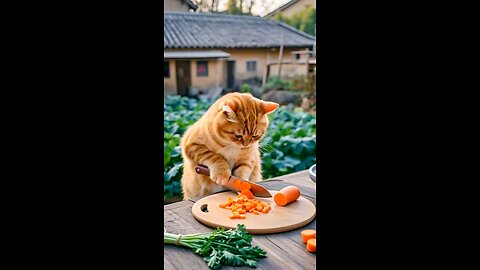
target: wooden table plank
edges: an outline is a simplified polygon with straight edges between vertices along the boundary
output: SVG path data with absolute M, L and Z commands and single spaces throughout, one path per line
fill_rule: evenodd
M 315 229 L 316 225 L 316 218 L 311 223 L 299 229 L 283 233 L 263 235 L 255 235 L 252 244 L 260 247 L 267 252 L 267 258 L 262 259 L 258 262 L 257 269 L 315 269 L 316 261 L 315 262 L 316 254 L 307 252 L 305 244 L 301 241 L 300 232 L 305 229 Z M 196 220 L 191 213 L 191 209 L 196 199 L 193 199 L 164 206 L 165 227 L 168 232 L 176 234 L 189 234 L 203 232 L 211 232 L 212 228 L 207 227 Z M 172 245 L 164 245 L 164 265 L 165 269 L 209 269 L 202 257 L 195 254 L 189 249 Z M 284 187 L 292 184 L 298 186 L 301 190 L 304 197 L 315 203 L 316 193 L 316 187 L 314 182 L 309 179 L 308 171 L 300 172 L 267 180 L 261 183 L 268 189 L 279 190 Z M 252 269 L 247 267 L 225 267 L 221 269 Z
M 284 181 L 289 183 L 296 184 L 311 188 L 316 189 L 316 183 L 311 180 L 308 170 L 304 170 L 302 171 L 301 171 L 283 176 L 275 177 L 270 180 L 273 180 L 280 179 Z

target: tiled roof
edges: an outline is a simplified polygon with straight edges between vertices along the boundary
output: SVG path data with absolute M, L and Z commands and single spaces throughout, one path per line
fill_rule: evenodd
M 280 47 L 281 36 L 281 32 L 284 31 L 284 47 L 310 47 L 314 45 L 315 41 L 315 37 L 275 20 L 258 17 L 241 15 L 208 14 L 196 13 L 174 12 L 164 12 L 164 48 L 267 48 Z

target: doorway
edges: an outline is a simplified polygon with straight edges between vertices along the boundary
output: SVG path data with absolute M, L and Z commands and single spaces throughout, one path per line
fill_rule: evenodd
M 191 86 L 191 74 L 190 67 L 191 69 L 190 61 L 186 60 L 177 60 L 176 63 L 176 75 L 177 93 L 180 95 L 184 96 L 188 96 L 189 94 L 189 90 Z
M 235 61 L 233 60 L 227 60 L 227 89 L 233 89 L 235 86 Z

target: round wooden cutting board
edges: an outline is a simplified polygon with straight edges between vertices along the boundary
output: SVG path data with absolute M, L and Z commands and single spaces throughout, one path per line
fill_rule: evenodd
M 300 198 L 284 207 L 277 206 L 274 202 L 273 197 L 269 198 L 256 198 L 262 201 L 268 202 L 272 208 L 267 214 L 254 215 L 253 213 L 246 213 L 246 219 L 229 219 L 232 210 L 220 208 L 219 205 L 225 203 L 228 197 L 236 198 L 238 195 L 232 191 L 210 195 L 199 200 L 192 206 L 192 214 L 198 221 L 212 228 L 221 227 L 228 229 L 235 229 L 238 224 L 244 224 L 248 232 L 252 234 L 266 234 L 284 232 L 300 228 L 311 222 L 315 217 L 316 209 L 314 204 L 300 195 Z M 273 196 L 279 191 L 269 191 Z

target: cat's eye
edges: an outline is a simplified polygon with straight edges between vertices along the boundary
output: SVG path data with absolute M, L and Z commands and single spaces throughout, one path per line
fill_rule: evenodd
M 244 136 L 235 134 L 235 137 L 239 139 L 243 137 Z

